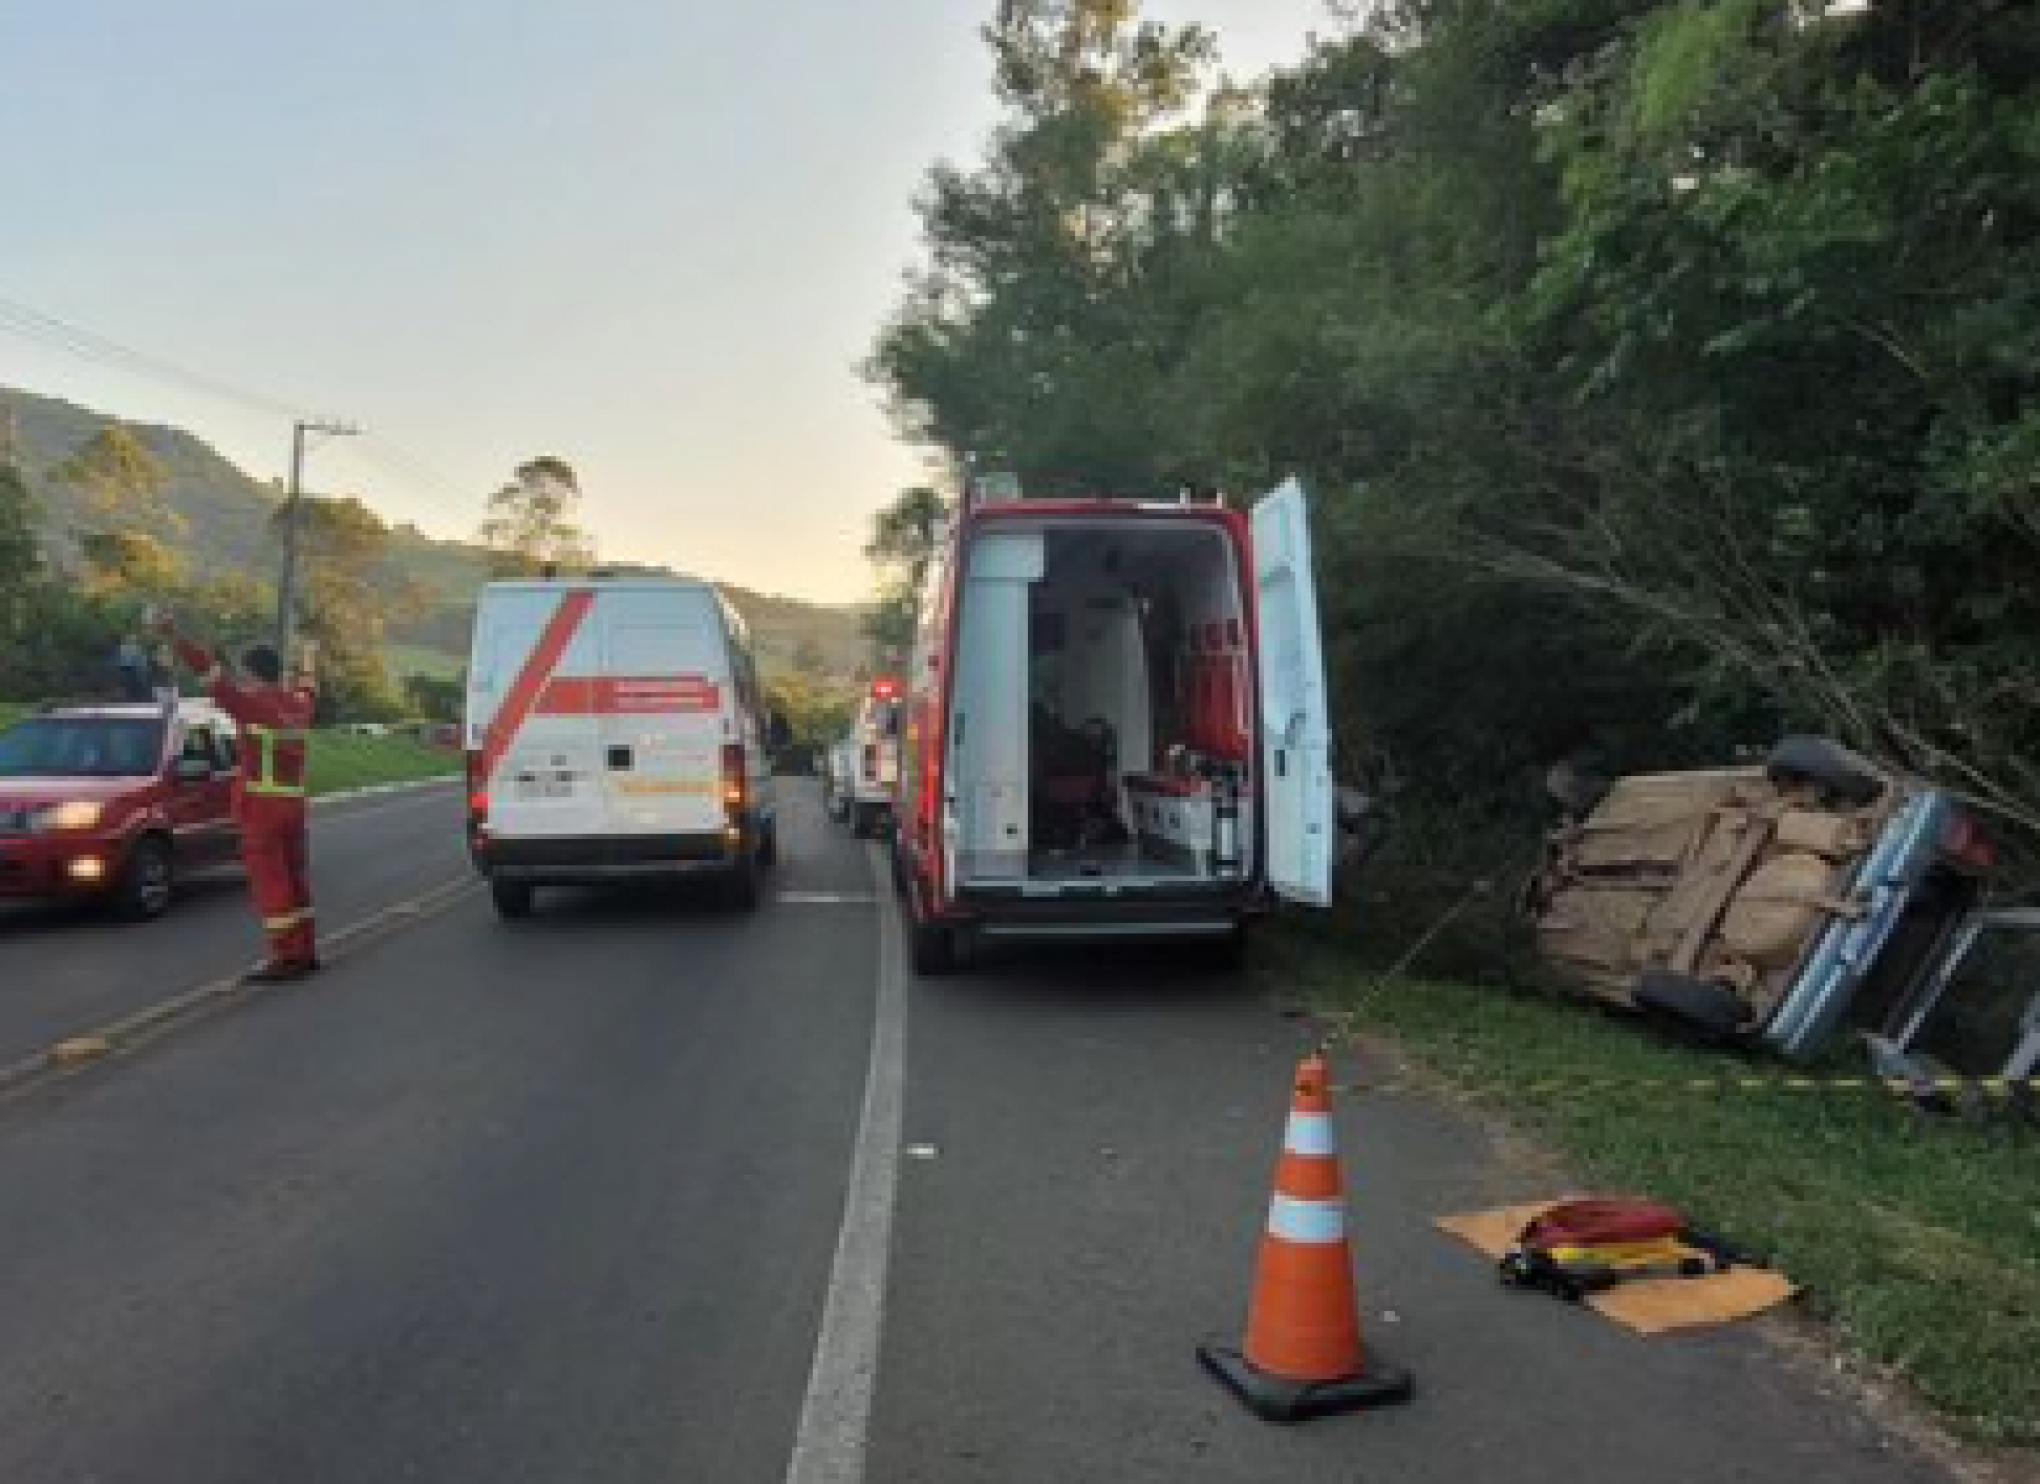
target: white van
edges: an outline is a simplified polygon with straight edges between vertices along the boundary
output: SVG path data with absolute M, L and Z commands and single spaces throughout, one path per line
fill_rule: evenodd
M 1337 824 L 1329 762 L 1330 732 L 1304 493 L 1292 480 L 1245 514 L 1213 503 L 975 498 L 940 547 L 925 587 L 909 687 L 895 864 L 909 900 L 914 966 L 924 974 L 951 969 L 978 939 L 1201 937 L 1240 949 L 1248 921 L 1277 897 L 1328 906 Z
M 708 872 L 722 875 L 733 903 L 747 909 L 758 900 L 759 872 L 776 857 L 777 823 L 768 749 L 781 725 L 766 709 L 743 620 L 715 589 L 699 582 L 634 578 L 492 582 L 479 595 L 467 678 L 465 724 L 471 856 L 505 918 L 528 916 L 538 886 Z

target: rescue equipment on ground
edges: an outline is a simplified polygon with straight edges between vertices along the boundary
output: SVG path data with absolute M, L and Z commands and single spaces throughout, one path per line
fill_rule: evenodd
M 1695 1229 L 1676 1208 L 1653 1201 L 1589 1198 L 1551 1206 L 1529 1222 L 1499 1262 L 1499 1277 L 1510 1286 L 1537 1289 L 1574 1302 L 1634 1278 L 1698 1277 L 1725 1271 L 1740 1259 L 1719 1239 Z
M 1342 1181 L 1335 1148 L 1327 1067 L 1321 1056 L 1310 1055 L 1299 1066 L 1264 1234 L 1261 1240 L 1245 1342 L 1240 1349 L 1203 1344 L 1197 1352 L 1203 1366 L 1263 1420 L 1286 1422 L 1408 1400 L 1413 1387 L 1409 1375 L 1370 1359 L 1363 1344 L 1346 1233 Z

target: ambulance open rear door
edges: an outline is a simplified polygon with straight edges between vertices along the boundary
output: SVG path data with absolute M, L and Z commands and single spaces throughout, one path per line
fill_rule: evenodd
M 1261 770 L 1268 884 L 1288 900 L 1323 907 L 1331 905 L 1335 826 L 1335 796 L 1331 778 L 1329 709 L 1311 557 L 1307 504 L 1302 486 L 1292 477 L 1256 505 L 1250 515 L 1258 617 Z

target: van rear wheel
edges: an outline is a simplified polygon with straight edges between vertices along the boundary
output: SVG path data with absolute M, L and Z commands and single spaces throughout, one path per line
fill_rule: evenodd
M 729 869 L 722 882 L 722 896 L 727 905 L 738 912 L 747 913 L 754 911 L 760 905 L 761 889 L 759 860 L 755 852 L 746 852 Z
M 490 882 L 491 897 L 498 916 L 505 920 L 521 920 L 532 916 L 535 900 L 535 887 L 529 882 L 496 879 Z

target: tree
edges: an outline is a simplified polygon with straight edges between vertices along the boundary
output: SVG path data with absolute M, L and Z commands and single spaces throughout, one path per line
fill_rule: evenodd
M 49 479 L 73 490 L 79 498 L 84 527 L 93 530 L 124 527 L 143 521 L 171 518 L 159 503 L 168 473 L 130 426 L 111 422 L 80 444 L 69 457 L 49 471 Z
M 423 719 L 446 722 L 459 720 L 464 700 L 465 678 L 411 673 L 404 681 L 405 696 L 413 712 Z
M 809 680 L 820 680 L 828 675 L 828 663 L 819 645 L 811 635 L 803 635 L 796 642 L 790 662 L 795 673 Z
M 897 666 L 912 645 L 920 592 L 949 508 L 938 491 L 921 485 L 904 490 L 872 517 L 872 534 L 863 551 L 879 573 L 879 601 L 864 619 L 865 630 L 872 643 L 875 660 L 882 666 Z
M 41 582 L 42 566 L 35 525 L 36 509 L 34 498 L 8 450 L 0 450 L 0 691 L 9 688 L 34 607 L 34 595 Z
M 385 563 L 391 534 L 384 522 L 356 497 L 305 497 L 303 501 L 301 534 L 303 571 L 304 633 L 318 643 L 321 712 L 323 716 L 388 720 L 400 715 L 402 707 L 384 664 L 383 651 L 393 604 Z
M 164 543 L 145 533 L 120 530 L 86 531 L 79 536 L 79 550 L 86 563 L 92 590 L 109 593 L 123 592 L 148 597 L 167 597 L 178 584 L 182 568 L 181 558 Z
M 566 572 L 586 571 L 596 562 L 593 540 L 573 519 L 582 495 L 573 468 L 557 456 L 543 455 L 518 465 L 511 479 L 488 498 L 488 513 L 479 530 L 479 539 L 489 551 L 492 574 L 498 577 L 531 577 L 551 568 Z

